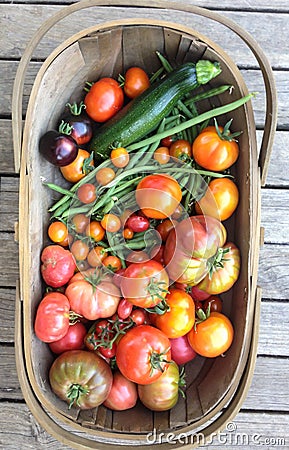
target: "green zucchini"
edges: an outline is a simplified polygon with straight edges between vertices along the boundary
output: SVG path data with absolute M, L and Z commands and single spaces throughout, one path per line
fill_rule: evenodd
M 90 150 L 93 151 L 96 158 L 105 159 L 109 157 L 112 148 L 119 147 L 125 147 L 132 143 L 141 139 L 156 128 L 161 120 L 169 114 L 178 101 L 186 94 L 203 84 L 205 84 L 218 75 L 221 71 L 220 64 L 206 60 L 201 60 L 196 63 L 188 62 L 169 73 L 161 80 L 152 84 L 149 88 L 119 111 L 113 118 L 97 129 L 91 141 Z

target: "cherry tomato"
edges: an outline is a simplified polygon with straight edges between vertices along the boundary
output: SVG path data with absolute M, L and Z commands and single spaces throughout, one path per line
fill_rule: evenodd
M 126 222 L 126 226 L 131 230 L 134 232 L 143 232 L 147 230 L 150 226 L 150 222 L 147 218 L 140 215 L 139 215 L 134 214 L 130 215 Z
M 133 309 L 130 315 L 131 318 L 135 324 L 137 326 L 145 324 L 150 324 L 149 314 L 142 308 L 137 308 Z
M 95 201 L 97 197 L 96 194 L 96 190 L 95 186 L 91 183 L 84 183 L 78 188 L 77 192 L 77 196 L 80 201 L 85 204 L 87 204 L 91 203 Z
M 211 296 L 203 302 L 203 307 L 206 311 L 209 306 L 211 312 L 222 312 L 223 303 L 221 298 L 220 297 L 215 295 L 216 296 Z
M 203 214 L 212 216 L 217 218 L 222 221 L 227 219 L 232 216 L 236 209 L 238 205 L 239 201 L 239 191 L 235 183 L 231 179 L 227 178 L 218 178 L 220 179 L 215 179 L 210 182 L 204 196 L 196 203 L 195 207 L 197 214 Z
M 104 186 L 111 182 L 115 177 L 115 172 L 112 168 L 108 167 L 104 167 L 100 169 L 99 169 L 97 173 L 96 174 L 96 180 L 100 185 Z
M 160 329 L 170 338 L 176 338 L 187 334 L 193 326 L 195 321 L 195 307 L 194 302 L 190 295 L 182 290 L 170 288 L 170 292 L 166 295 L 165 301 L 169 308 L 163 315 L 156 314 L 155 321 L 155 326 Z
M 124 101 L 124 94 L 122 89 L 118 82 L 112 78 L 105 77 L 107 78 L 102 78 L 93 84 L 89 91 L 86 95 L 84 99 L 87 114 L 95 121 L 101 123 L 106 121 L 112 117 L 122 108 Z
M 139 325 L 128 330 L 118 343 L 116 354 L 116 362 L 119 369 L 123 375 L 132 381 L 139 384 L 150 384 L 157 380 L 168 367 L 171 359 L 170 344 L 168 337 L 162 332 L 156 328 L 149 325 Z
M 130 157 L 129 154 L 125 148 L 121 147 L 117 148 L 116 148 L 111 151 L 110 158 L 112 163 L 115 167 L 120 168 L 126 167 L 129 162 Z
M 175 136 L 168 136 L 166 137 L 161 139 L 161 145 L 167 147 L 168 149 L 173 142 L 174 142 L 175 138 Z
M 125 74 L 124 85 L 124 93 L 131 99 L 132 99 L 138 96 L 147 89 L 150 85 L 150 81 L 148 76 L 146 72 L 142 68 L 138 67 L 132 67 L 127 70 Z
M 83 149 L 79 149 L 77 155 L 77 156 L 73 162 L 60 168 L 61 173 L 66 180 L 72 183 L 75 183 L 82 179 L 89 171 L 89 167 L 93 169 L 94 163 L 89 152 Z
M 117 313 L 120 319 L 127 319 L 130 315 L 132 311 L 133 307 L 132 303 L 123 298 L 123 299 L 120 300 L 117 310 Z
M 216 126 L 216 127 L 209 126 L 200 133 L 194 141 L 192 147 L 193 157 L 197 164 L 208 170 L 217 171 L 223 171 L 232 166 L 236 161 L 239 155 L 239 147 L 237 142 L 230 135 L 229 130 L 225 130 L 226 126 L 224 128 Z
M 115 272 L 121 269 L 122 267 L 121 259 L 116 256 L 110 255 L 103 259 L 102 264 L 106 267 L 113 272 Z
M 232 343 L 234 334 L 234 330 L 231 322 L 224 314 L 217 312 L 212 312 L 206 319 L 196 324 L 188 334 L 188 340 L 194 351 L 200 355 L 206 357 L 216 357 L 222 354 L 228 350 Z
M 121 227 L 121 220 L 115 215 L 111 213 L 109 213 L 104 215 L 101 221 L 101 226 L 108 232 L 114 233 L 115 232 L 119 231 L 119 230 Z
M 154 155 L 154 159 L 161 164 L 165 164 L 169 162 L 170 158 L 169 148 L 167 147 L 162 146 L 155 150 Z
M 74 215 L 71 220 L 73 229 L 77 234 L 81 234 L 84 233 L 89 223 L 90 219 L 85 214 L 81 213 Z
M 166 219 L 157 225 L 156 229 L 160 234 L 162 241 L 165 242 L 171 230 L 176 226 L 178 222 L 176 220 Z
M 72 244 L 70 248 L 71 253 L 72 253 L 76 260 L 77 261 L 82 261 L 86 260 L 87 257 L 89 252 L 89 248 L 87 244 L 83 240 L 79 239 L 76 239 Z
M 173 141 L 169 148 L 169 154 L 173 157 L 177 158 L 178 159 L 184 160 L 191 157 L 192 153 L 192 147 L 191 143 L 187 140 L 183 139 L 180 139 Z
M 104 247 L 100 246 L 94 246 L 89 252 L 87 256 L 87 260 L 90 266 L 93 267 L 98 267 L 102 265 L 102 261 L 108 256 L 107 252 L 106 252 Z
M 125 229 L 124 227 L 123 234 L 122 232 L 124 239 L 125 239 L 129 240 L 133 238 L 134 234 L 134 233 L 131 229 L 126 227 Z
M 103 239 L 105 235 L 105 231 L 100 222 L 98 221 L 94 221 L 93 219 L 88 225 L 86 229 L 86 235 L 90 237 L 95 241 L 97 242 L 102 240 Z
M 59 221 L 55 221 L 50 224 L 48 228 L 48 235 L 52 242 L 59 243 L 66 239 L 68 235 L 68 231 L 67 227 L 63 222 Z
M 136 190 L 136 200 L 143 213 L 149 218 L 164 219 L 171 215 L 175 210 L 179 204 L 182 198 L 182 191 L 180 186 L 176 180 L 171 176 L 159 174 L 154 174 L 144 177 L 138 184 Z

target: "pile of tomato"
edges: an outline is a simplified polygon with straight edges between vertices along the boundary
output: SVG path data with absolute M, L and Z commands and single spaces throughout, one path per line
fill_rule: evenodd
M 224 354 L 233 342 L 234 330 L 230 319 L 223 313 L 221 294 L 231 289 L 239 277 L 240 267 L 240 252 L 235 244 L 227 240 L 227 230 L 223 222 L 233 215 L 238 205 L 239 191 L 233 179 L 225 172 L 236 162 L 239 152 L 238 144 L 230 134 L 228 126 L 208 125 L 199 130 L 198 136 L 191 142 L 182 135 L 172 135 L 162 139 L 152 155 L 153 173 L 138 173 L 138 178 L 129 178 L 136 207 L 132 209 L 124 207 L 120 212 L 107 206 L 116 199 L 112 195 L 92 214 L 94 205 L 104 199 L 106 186 L 119 186 L 132 155 L 122 147 L 112 149 L 109 161 L 98 168 L 86 146 L 89 142 L 97 125 L 108 120 L 121 109 L 127 100 L 133 98 L 149 86 L 149 76 L 141 68 L 130 68 L 120 82 L 109 78 L 100 79 L 92 85 L 81 106 L 74 105 L 60 119 L 60 129 L 46 132 L 40 142 L 40 151 L 61 173 L 72 189 L 58 189 L 73 202 L 67 213 L 54 213 L 47 229 L 49 242 L 41 252 L 41 270 L 45 291 L 37 309 L 34 326 L 36 336 L 49 346 L 55 357 L 49 372 L 49 380 L 53 391 L 71 406 L 87 409 L 102 405 L 115 410 L 124 410 L 132 407 L 139 401 L 152 410 L 163 411 L 172 408 L 177 402 L 181 389 L 185 387 L 184 366 L 198 355 L 213 358 Z M 176 160 L 185 165 L 213 171 L 220 175 L 209 179 L 207 188 L 197 201 L 184 205 L 184 190 L 179 178 L 164 172 L 166 165 Z M 145 234 L 153 230 L 158 236 L 151 246 L 146 245 Z M 121 241 L 125 243 L 125 250 L 116 244 Z

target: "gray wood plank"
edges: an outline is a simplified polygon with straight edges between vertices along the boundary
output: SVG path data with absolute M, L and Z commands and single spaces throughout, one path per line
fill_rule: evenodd
M 18 276 L 18 244 L 14 240 L 14 233 L 2 232 L 4 233 L 0 233 L 0 286 L 5 287 L 15 287 Z
M 223 15 L 230 18 L 253 35 L 266 53 L 273 66 L 278 67 L 289 68 L 289 61 L 285 46 L 278 43 L 288 41 L 289 35 L 287 24 L 287 15 L 283 13 L 275 14 L 268 12 L 261 13 L 257 12 L 250 12 L 248 7 L 248 11 L 222 11 Z M 61 8 L 57 5 L 12 5 L 5 4 L 0 6 L 0 11 L 3 18 L 0 55 L 5 58 L 19 58 L 33 33 L 43 21 Z M 84 28 L 116 18 L 118 19 L 141 16 L 155 19 L 156 14 L 153 9 L 143 8 L 140 13 L 139 8 L 117 8 L 112 6 L 107 8 L 90 9 L 88 13 L 83 11 L 65 20 L 58 25 L 55 32 L 49 33 L 35 54 L 35 58 L 44 58 L 57 45 L 70 35 Z M 233 33 L 214 22 L 208 24 L 208 20 L 175 11 L 161 10 L 157 15 L 164 20 L 169 20 L 189 26 L 205 34 L 227 50 L 236 62 L 245 66 L 255 64 L 255 58 L 245 50 L 245 46 L 241 45 L 239 39 Z M 13 23 L 13 36 L 11 32 L 11 19 Z M 270 24 L 270 34 L 265 24 Z M 25 16 L 25 21 L 21 20 Z M 277 47 L 279 51 L 275 52 Z
M 15 321 L 15 303 L 16 293 L 15 289 L 0 288 L 0 343 L 14 343 Z
M 288 269 L 289 255 L 289 246 L 279 245 L 264 245 L 260 251 L 260 257 L 259 266 L 258 281 L 262 289 L 262 294 L 263 298 L 274 299 L 284 299 L 289 300 L 289 273 Z
M 288 244 L 289 242 L 288 228 L 289 206 L 289 191 L 284 189 L 262 189 L 261 192 L 262 209 L 261 220 L 261 224 L 265 229 L 265 233 L 264 237 L 266 243 L 279 244 Z

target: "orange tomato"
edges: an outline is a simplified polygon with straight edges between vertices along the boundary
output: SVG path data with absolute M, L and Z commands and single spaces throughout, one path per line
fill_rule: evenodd
M 213 180 L 209 183 L 208 188 L 204 196 L 196 203 L 195 208 L 197 214 L 202 214 L 211 216 L 223 221 L 227 219 L 232 216 L 236 209 L 238 205 L 239 201 L 239 191 L 235 183 L 231 179 L 227 178 L 218 178 Z
M 64 241 L 68 236 L 68 231 L 67 227 L 63 222 L 59 221 L 55 221 L 50 224 L 48 228 L 48 235 L 52 242 L 59 243 Z
M 64 178 L 68 181 L 72 183 L 75 183 L 82 179 L 86 174 L 87 172 L 85 169 L 85 161 L 87 161 L 90 156 L 89 152 L 83 149 L 79 149 L 78 152 L 76 159 L 70 164 L 66 166 L 60 167 L 61 172 Z M 94 163 L 93 160 L 89 162 L 89 166 L 93 167 Z

